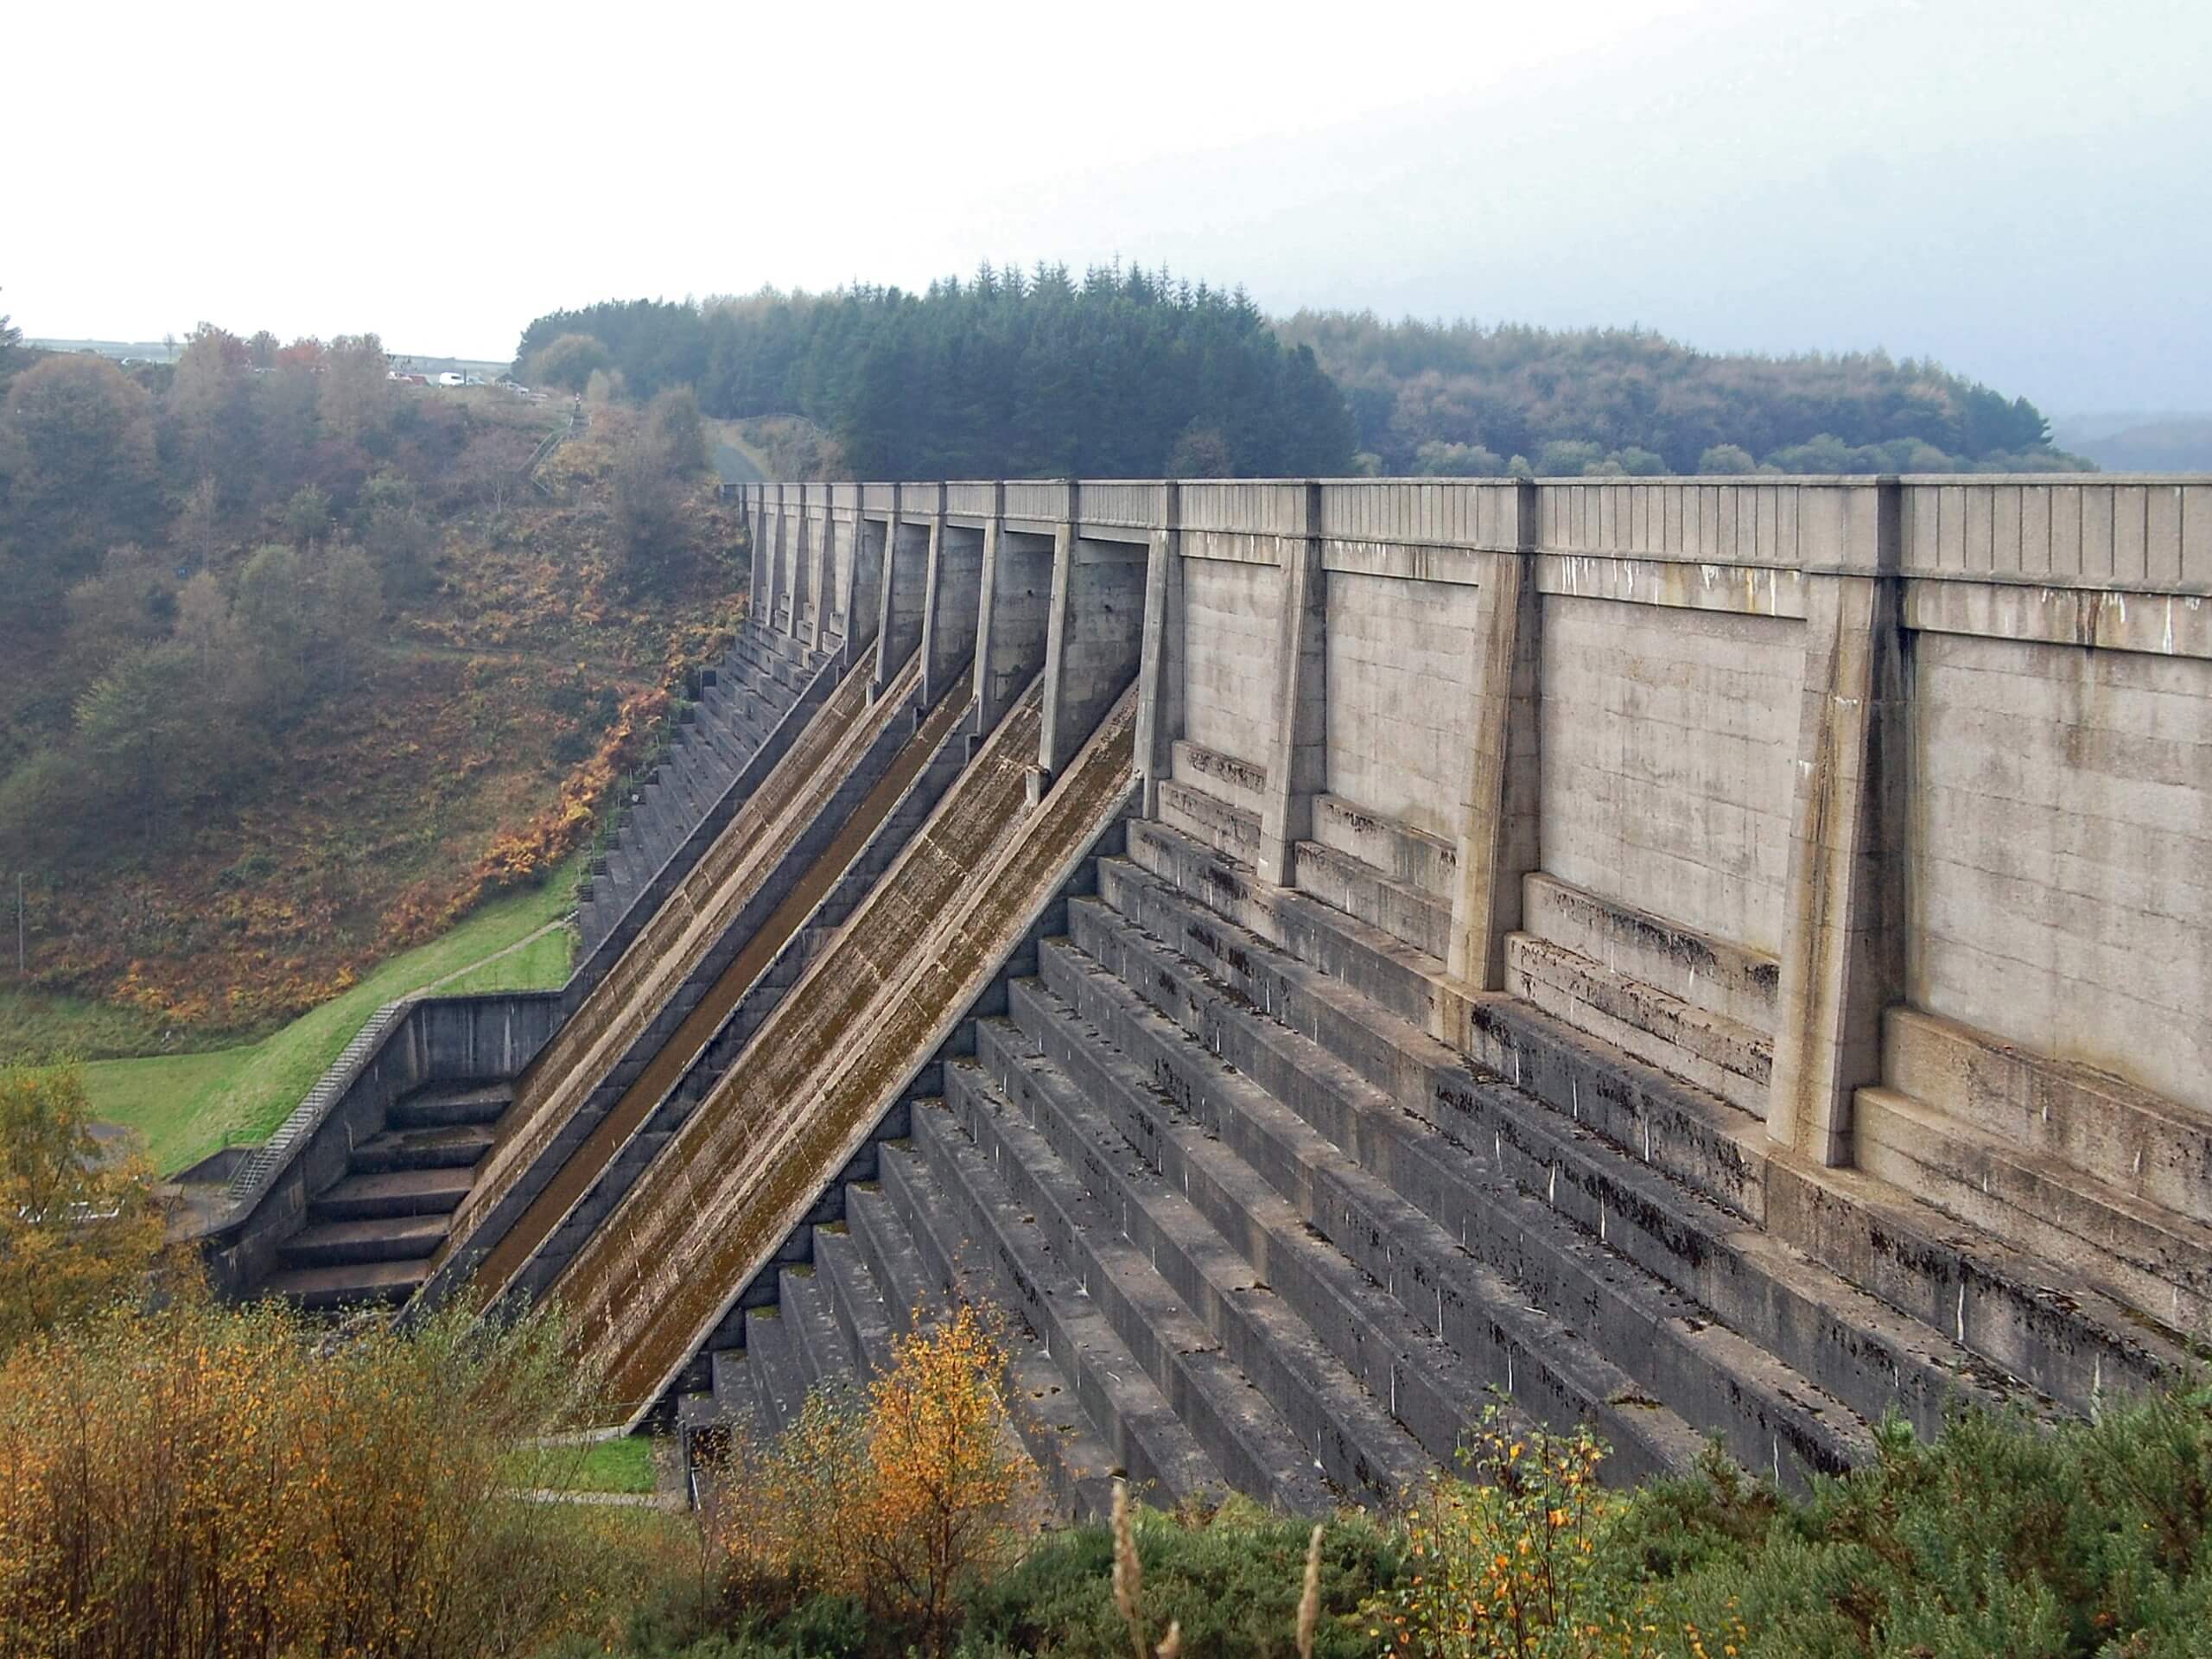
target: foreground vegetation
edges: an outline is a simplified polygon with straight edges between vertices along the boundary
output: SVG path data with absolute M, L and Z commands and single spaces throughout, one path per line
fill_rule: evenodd
M 1872 1465 L 1791 1498 L 1713 1455 L 1694 1476 L 1622 1492 L 1604 1485 L 1605 1448 L 1587 1433 L 1546 1434 L 1500 1408 L 1467 1429 L 1465 1467 L 1382 1515 L 1349 1511 L 1312 1526 L 1238 1503 L 1160 1514 L 1117 1494 L 1112 1523 L 1049 1530 L 1034 1474 L 1011 1433 L 1001 1341 L 976 1309 L 909 1337 L 864 1395 L 819 1394 L 784 1436 L 730 1446 L 699 1522 L 636 1505 L 541 1500 L 645 1485 L 650 1447 L 575 1444 L 595 1405 L 554 1311 L 498 1325 L 436 1317 L 403 1332 L 375 1319 L 334 1328 L 268 1307 L 212 1306 L 187 1265 L 165 1260 L 141 1173 L 98 1155 L 71 1071 L 0 1073 L 0 1651 L 29 1659 L 338 1654 L 719 1659 L 849 1656 L 1384 1655 L 1770 1659 L 2183 1659 L 2212 1644 L 2212 1391 L 2187 1387 L 2062 1427 L 1966 1415 L 1932 1446 L 1885 1424 Z

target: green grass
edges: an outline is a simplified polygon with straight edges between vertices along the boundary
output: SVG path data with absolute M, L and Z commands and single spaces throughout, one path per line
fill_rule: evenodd
M 0 1065 L 20 1063 L 41 1064 L 60 1059 L 96 1060 L 163 1053 L 201 1052 L 239 1041 L 243 1033 L 177 1032 L 159 1016 L 132 1008 L 67 995 L 11 988 L 0 989 Z
M 656 1442 L 649 1436 L 641 1434 L 591 1442 L 582 1446 L 538 1448 L 517 1455 L 512 1467 L 510 1478 L 572 1491 L 651 1495 L 657 1488 Z
M 441 995 L 507 991 L 550 988 L 563 982 L 571 967 L 575 944 L 574 931 L 563 928 L 552 931 L 493 961 L 487 962 L 437 988 Z
M 463 972 L 539 929 L 567 909 L 573 897 L 575 870 L 563 866 L 541 887 L 512 893 L 486 905 L 442 937 L 382 962 L 353 988 L 307 1013 L 260 1042 L 200 1054 L 99 1061 L 85 1065 L 86 1083 L 95 1116 L 139 1130 L 156 1168 L 166 1173 L 180 1170 L 227 1144 L 265 1140 L 343 1050 L 378 1006 L 456 974 L 464 976 L 440 990 L 548 988 L 562 983 L 569 970 L 569 932 L 562 929 L 472 973 Z

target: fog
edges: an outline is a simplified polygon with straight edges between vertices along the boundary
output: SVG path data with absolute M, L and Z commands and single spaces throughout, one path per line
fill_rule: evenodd
M 1132 260 L 1248 289 L 1272 313 L 1312 305 L 1573 325 L 1638 323 L 1713 349 L 1884 349 L 1939 359 L 2049 409 L 2212 407 L 2212 8 L 2154 1 L 1943 4 L 1606 2 L 1530 6 L 778 8 L 688 7 L 45 8 L 10 21 L 10 95 L 0 111 L 11 198 L 0 244 L 0 306 L 33 336 L 155 339 L 204 320 L 288 334 L 378 329 L 394 348 L 502 359 L 531 315 L 601 298 L 925 281 L 992 262 Z

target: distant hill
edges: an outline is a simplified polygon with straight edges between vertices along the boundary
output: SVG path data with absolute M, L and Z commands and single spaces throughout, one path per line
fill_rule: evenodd
M 860 286 L 817 296 L 775 292 L 695 302 L 609 302 L 538 317 L 522 336 L 517 371 L 533 385 L 586 386 L 594 376 L 633 394 L 690 385 L 710 418 L 802 415 L 828 440 L 800 475 L 893 477 L 1405 474 L 1484 476 L 2074 470 L 2091 464 L 2054 446 L 2045 416 L 2031 403 L 1918 360 L 1872 353 L 1778 356 L 1707 353 L 1644 330 L 1382 320 L 1370 313 L 1305 312 L 1269 321 L 1244 294 L 1116 266 L 1083 273 L 1044 265 L 1032 274 L 982 268 L 972 280 L 939 280 L 920 293 Z
M 2109 472 L 2212 474 L 2212 411 L 2125 411 L 2056 417 L 2053 423 L 2060 442 Z
M 1290 344 L 1309 347 L 1345 393 L 1357 422 L 1363 465 L 1371 471 L 1469 475 L 1907 472 L 2068 470 L 2084 463 L 2054 447 L 2046 417 L 2033 404 L 1952 373 L 1933 362 L 1870 353 L 1770 355 L 1708 353 L 1640 328 L 1546 329 L 1519 324 L 1382 319 L 1370 313 L 1305 312 L 1276 321 L 1276 332 Z

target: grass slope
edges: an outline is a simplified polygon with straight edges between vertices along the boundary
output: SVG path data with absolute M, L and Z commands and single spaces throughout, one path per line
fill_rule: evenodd
M 438 938 L 384 961 L 349 990 L 313 1008 L 261 1042 L 204 1053 L 95 1062 L 84 1068 L 95 1116 L 139 1130 L 156 1169 L 171 1173 L 232 1142 L 261 1141 L 279 1124 L 380 1005 L 444 981 L 441 991 L 548 988 L 563 983 L 569 969 L 570 935 L 564 927 L 531 938 L 570 908 L 576 874 L 573 862 L 555 871 L 542 886 L 501 896 Z

